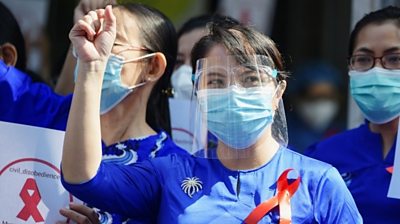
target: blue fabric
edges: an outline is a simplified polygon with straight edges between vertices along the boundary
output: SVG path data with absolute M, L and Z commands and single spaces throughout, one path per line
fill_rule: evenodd
M 176 146 L 165 132 L 161 131 L 158 134 L 142 138 L 134 139 L 129 139 L 125 141 L 106 146 L 103 143 L 103 155 L 102 160 L 104 163 L 125 165 L 131 165 L 144 160 L 167 155 L 172 153 L 179 154 L 186 154 L 186 151 Z M 101 211 L 100 209 L 95 209 L 99 215 L 99 220 L 104 224 L 110 224 L 125 223 L 129 224 L 134 223 L 154 223 L 156 217 L 147 217 L 144 219 L 131 220 L 118 214 L 111 214 L 105 211 Z
M 33 83 L 29 76 L 18 70 L 13 67 L 9 67 L 0 60 L 0 120 L 3 121 L 48 128 L 60 130 L 65 130 L 72 98 L 72 95 L 66 96 L 61 96 L 54 93 L 49 86 L 41 83 Z M 171 153 L 186 154 L 186 152 L 176 146 L 165 132 L 159 130 L 158 134 L 141 139 L 130 139 L 123 142 L 107 146 L 103 145 L 103 158 L 105 163 L 114 163 L 126 165 L 130 165 L 138 161 L 161 156 L 165 156 Z M 122 223 L 125 219 L 120 216 L 113 214 L 113 215 L 100 211 L 101 216 L 103 223 Z M 152 222 L 152 217 L 147 220 L 138 220 L 138 224 L 142 221 L 146 223 Z M 114 218 L 112 222 L 107 216 Z M 132 221 L 128 223 L 137 223 Z
M 245 171 L 234 171 L 226 169 L 217 159 L 207 159 L 191 156 L 171 155 L 133 164 L 132 166 L 123 166 L 102 162 L 97 174 L 94 178 L 87 182 L 80 184 L 69 184 L 62 178 L 63 186 L 79 198 L 104 209 L 126 215 L 134 219 L 146 219 L 146 217 L 155 217 L 158 223 L 242 223 L 249 213 L 260 203 L 273 197 L 276 192 L 276 181 L 282 172 L 291 167 L 298 172 L 291 172 L 291 179 L 301 175 L 301 184 L 291 200 L 292 214 L 292 223 L 363 223 L 350 194 L 336 169 L 329 165 L 309 158 L 282 147 L 268 163 L 257 169 Z M 198 178 L 202 187 L 190 197 L 182 190 L 181 186 L 186 178 Z M 279 212 L 276 208 L 274 211 L 265 216 L 260 223 L 279 223 Z
M 23 124 L 54 129 L 61 130 L 65 130 L 70 106 L 71 105 L 72 95 L 66 96 L 61 96 L 54 93 L 49 86 L 42 83 L 33 83 L 29 76 L 13 67 L 5 65 L 3 61 L 0 60 L 0 120 L 3 121 Z
M 394 161 L 395 143 L 386 157 L 383 159 L 381 135 L 369 131 L 368 124 L 364 124 L 359 127 L 339 134 L 319 143 L 315 144 L 308 149 L 306 154 L 312 157 L 329 163 L 336 167 L 341 174 L 353 196 L 359 210 L 366 224 L 373 223 L 397 224 L 400 223 L 400 200 L 388 198 L 387 194 L 391 176 L 386 170 L 387 167 L 393 166 Z

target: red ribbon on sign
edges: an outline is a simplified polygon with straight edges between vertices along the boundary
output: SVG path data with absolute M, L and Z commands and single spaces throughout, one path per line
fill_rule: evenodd
M 44 220 L 37 207 L 41 199 L 40 193 L 36 183 L 34 179 L 32 178 L 28 178 L 25 183 L 19 195 L 22 199 L 25 204 L 24 208 L 18 213 L 17 217 L 25 221 L 27 221 L 31 215 L 35 222 L 43 222 Z M 29 191 L 33 192 L 32 193 L 31 195 Z
M 392 175 L 393 171 L 393 166 L 389 167 L 386 168 L 387 172 L 391 173 Z
M 279 205 L 280 220 L 280 224 L 291 224 L 291 213 L 290 198 L 292 197 L 299 187 L 301 178 L 300 177 L 296 178 L 293 182 L 289 184 L 287 177 L 288 173 L 294 169 L 287 169 L 279 176 L 277 183 L 277 192 L 275 196 L 268 200 L 263 202 L 256 207 L 247 217 L 244 221 L 247 224 L 255 224 L 259 222 L 263 217 L 275 207 Z

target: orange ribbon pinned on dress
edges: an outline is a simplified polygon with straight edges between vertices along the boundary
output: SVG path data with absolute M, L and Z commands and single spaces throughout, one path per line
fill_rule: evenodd
M 244 221 L 247 224 L 254 224 L 258 223 L 261 219 L 275 207 L 279 205 L 280 220 L 280 224 L 291 224 L 291 212 L 290 199 L 294 194 L 297 190 L 299 186 L 301 178 L 299 177 L 293 182 L 289 184 L 287 177 L 289 172 L 294 169 L 287 169 L 279 176 L 277 183 L 277 194 L 270 199 L 263 202 L 256 207 L 247 217 Z

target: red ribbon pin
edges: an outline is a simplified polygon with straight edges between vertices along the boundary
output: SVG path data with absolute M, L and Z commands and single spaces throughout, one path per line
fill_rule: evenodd
M 301 178 L 299 177 L 293 182 L 289 184 L 287 177 L 288 173 L 294 169 L 287 169 L 282 173 L 278 179 L 277 184 L 277 194 L 270 199 L 263 202 L 256 207 L 247 217 L 244 221 L 247 224 L 254 224 L 258 223 L 261 219 L 275 207 L 279 205 L 280 220 L 280 224 L 291 224 L 291 213 L 290 198 L 292 197 L 299 187 Z

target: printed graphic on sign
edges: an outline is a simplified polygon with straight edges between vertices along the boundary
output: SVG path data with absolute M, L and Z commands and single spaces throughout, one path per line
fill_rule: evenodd
M 0 159 L 0 196 L 2 205 L 0 211 L 0 223 L 54 223 L 67 220 L 59 214 L 59 208 L 67 207 L 70 202 L 79 202 L 62 187 L 60 180 L 60 171 L 59 166 L 61 158 L 62 146 L 64 133 L 63 132 L 29 126 L 0 122 L 0 149 L 2 152 Z

